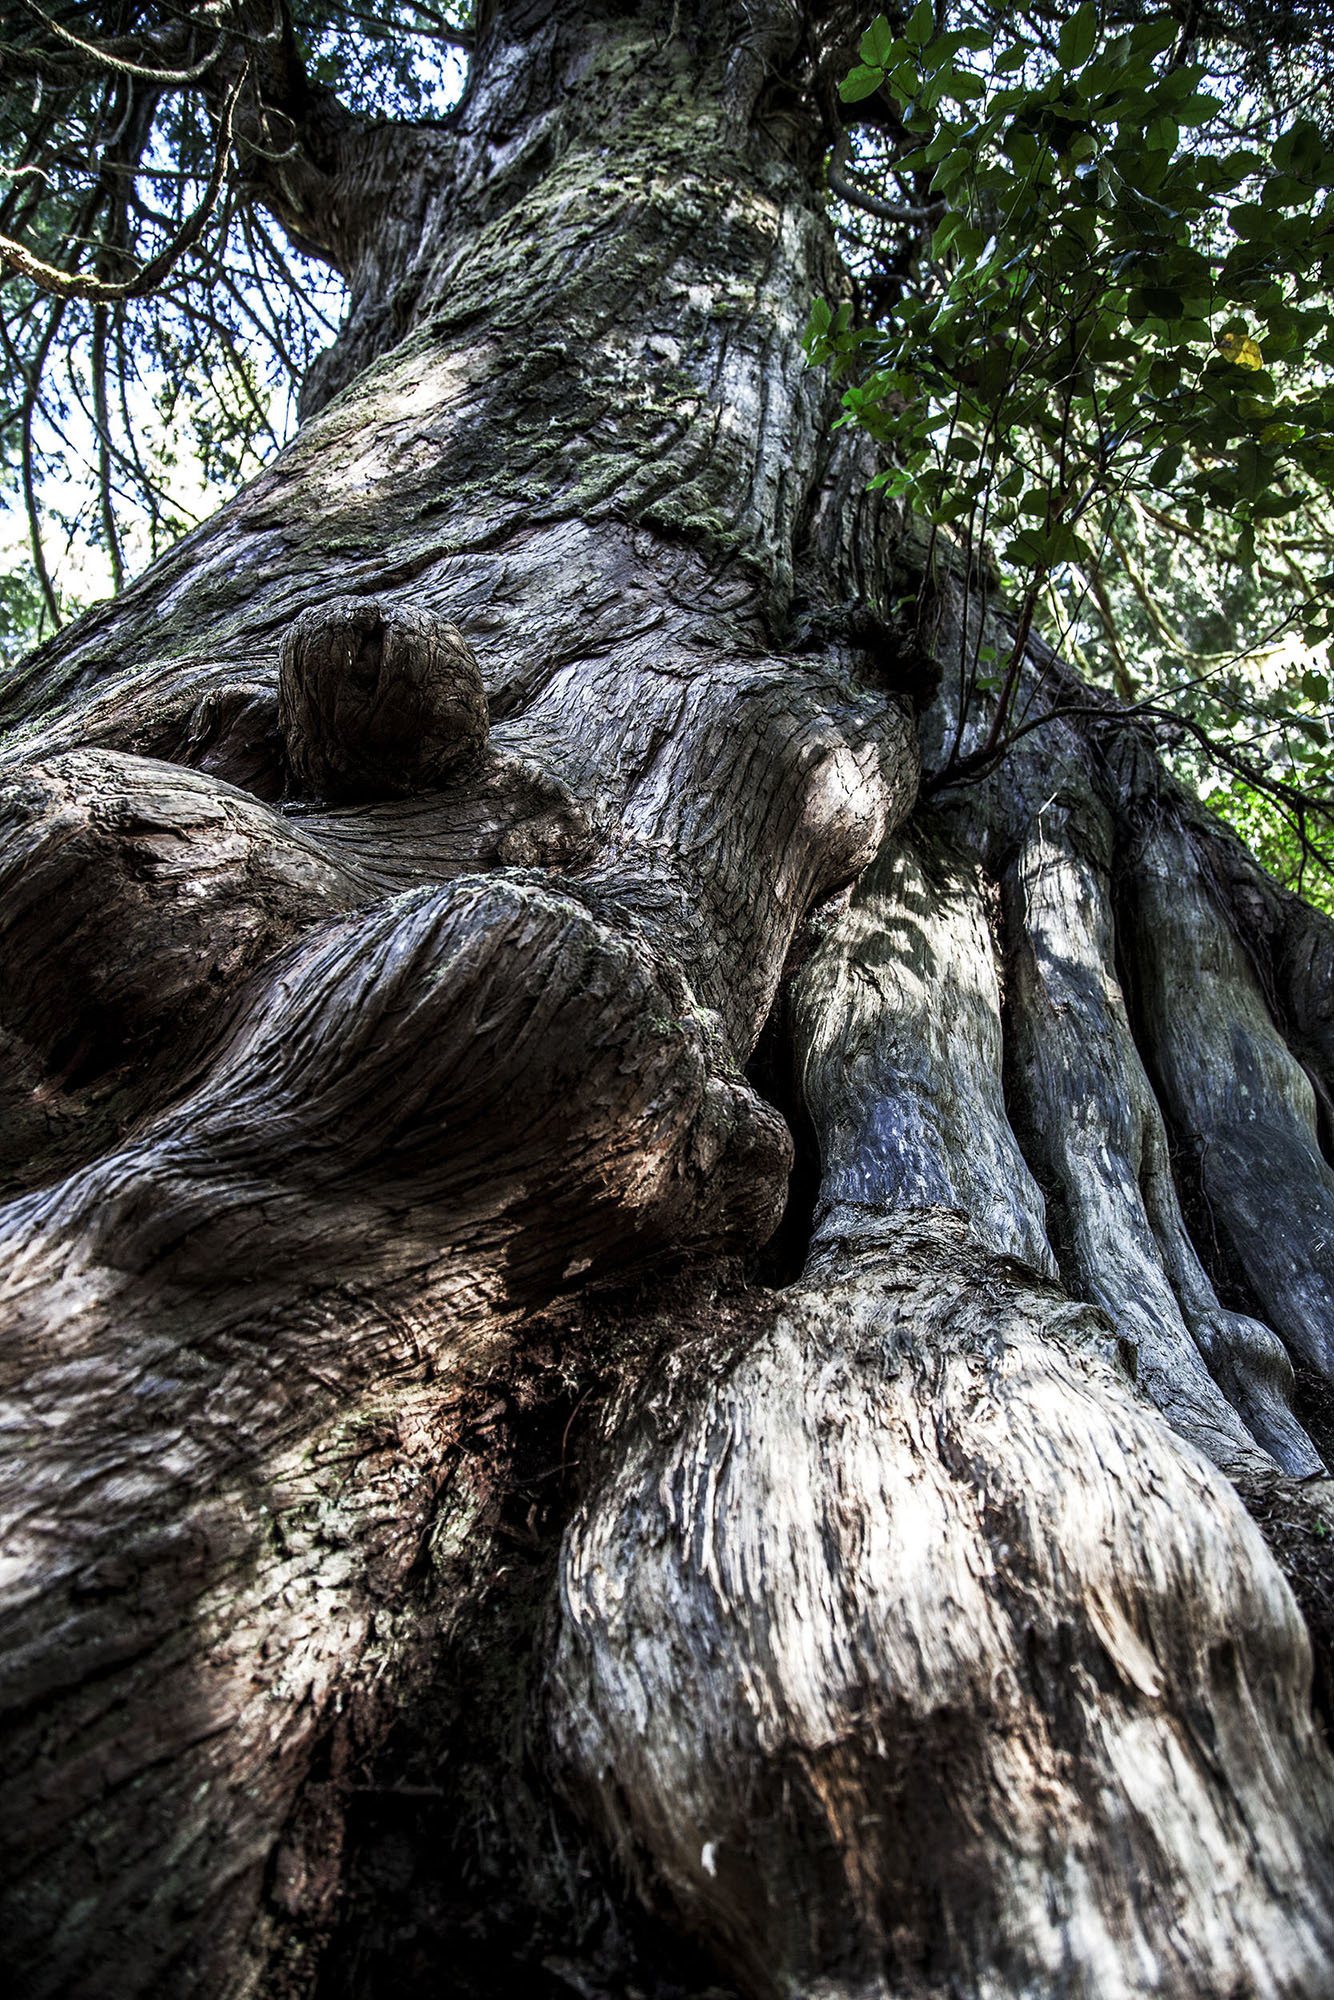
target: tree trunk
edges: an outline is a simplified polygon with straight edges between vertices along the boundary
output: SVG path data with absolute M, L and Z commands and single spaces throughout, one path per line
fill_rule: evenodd
M 1328 1643 L 1320 1416 L 1334 1371 L 1334 940 L 1107 722 L 1038 731 L 987 785 L 914 812 L 920 763 L 950 728 L 892 614 L 922 574 L 918 531 L 865 485 L 871 466 L 799 346 L 809 299 L 842 281 L 820 192 L 832 94 L 857 17 L 844 7 L 504 3 L 485 9 L 468 98 L 444 127 L 358 129 L 321 195 L 352 281 L 348 325 L 310 383 L 302 432 L 265 473 L 122 596 L 38 653 L 10 685 L 0 837 L 7 1259 L 3 1949 L 15 1989 L 36 1996 L 558 1992 L 791 1996 L 1325 1995 L 1334 1940 L 1334 1798 L 1305 1622 L 1237 1487 L 1283 1551 L 1317 1644 Z M 939 590 L 940 658 L 960 643 L 949 579 Z

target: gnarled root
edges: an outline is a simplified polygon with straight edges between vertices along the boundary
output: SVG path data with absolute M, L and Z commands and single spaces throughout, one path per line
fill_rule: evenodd
M 5 1210 L 6 1591 L 1 1616 L 5 1955 L 35 1997 L 243 1990 L 266 1861 L 345 1701 L 369 1729 L 377 1681 L 407 1672 L 419 1621 L 408 1614 L 433 1535 L 464 1537 L 473 1503 L 453 1450 L 458 1402 L 482 1368 L 500 1364 L 521 1313 L 605 1259 L 619 1270 L 675 1242 L 749 1240 L 773 1227 L 790 1157 L 785 1127 L 730 1071 L 679 980 L 639 938 L 603 927 L 576 897 L 531 880 L 489 876 L 410 894 L 325 927 L 277 961 L 197 1089 L 117 1150 Z
M 708 1942 L 748 1993 L 760 1996 L 1157 1996 L 1233 1992 L 1314 2000 L 1325 1991 L 1334 1920 L 1329 1903 L 1330 1771 L 1309 1712 L 1310 1648 L 1290 1596 L 1229 1484 L 1168 1432 L 1089 1342 L 1097 1324 L 980 1247 L 958 1218 L 926 1211 L 894 1217 L 875 1248 L 827 1253 L 737 1367 L 670 1408 L 650 1392 L 614 1440 L 617 1461 L 569 1531 L 547 1710 L 565 1784 L 647 1888 Z
M 1104 1273 L 1111 1318 L 1065 1300 L 1050 1281 L 1041 1195 L 1019 1157 L 1001 1090 L 1000 1002 L 978 865 L 939 832 L 921 829 L 885 850 L 798 981 L 792 1010 L 804 1102 L 820 1142 L 823 1173 L 808 1271 L 744 1358 L 711 1379 L 629 1397 L 610 1422 L 606 1472 L 568 1532 L 547 1724 L 566 1788 L 656 1899 L 666 1901 L 755 1996 L 1162 1996 L 1247 1991 L 1268 2000 L 1319 2000 L 1334 1934 L 1332 1770 L 1311 1711 L 1311 1651 L 1296 1604 L 1231 1484 L 1153 1410 L 1122 1369 L 1137 1269 L 1160 1284 L 1150 1358 L 1173 1419 L 1237 1473 L 1278 1482 L 1278 1473 L 1199 1361 L 1210 1296 L 1164 1179 L 1166 1143 L 1112 977 L 1109 904 L 1097 854 L 1061 818 L 1015 849 L 1006 892 L 1019 945 L 1016 1012 L 1027 1102 L 1048 1114 L 1046 1167 L 1068 1193 L 1066 1249 Z

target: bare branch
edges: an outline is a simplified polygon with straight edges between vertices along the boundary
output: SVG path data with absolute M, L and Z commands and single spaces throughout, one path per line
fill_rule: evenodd
M 234 111 L 249 65 L 243 65 L 229 92 L 223 112 L 214 162 L 204 197 L 173 240 L 128 279 L 116 282 L 91 275 L 65 271 L 39 258 L 20 243 L 0 235 L 0 264 L 5 264 L 49 295 L 68 300 L 77 298 L 101 304 L 145 296 L 156 289 L 190 248 L 198 241 L 219 203 L 231 148 Z
M 850 139 L 846 131 L 841 131 L 837 137 L 828 166 L 828 180 L 831 191 L 842 200 L 878 219 L 892 223 L 922 223 L 938 220 L 945 210 L 943 202 L 921 205 L 891 203 L 854 183 L 847 172 L 850 156 Z
M 212 48 L 200 61 L 185 69 L 162 69 L 137 63 L 119 52 L 124 44 L 89 42 L 76 35 L 42 10 L 34 0 L 21 0 L 27 11 L 42 23 L 45 29 L 98 68 L 166 87 L 187 85 L 199 81 L 215 63 L 227 42 L 226 34 L 220 34 Z

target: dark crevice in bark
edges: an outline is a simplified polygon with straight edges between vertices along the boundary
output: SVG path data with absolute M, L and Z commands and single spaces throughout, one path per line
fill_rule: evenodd
M 1312 1705 L 1330 1749 L 1334 1751 L 1334 1560 L 1334 1481 L 1327 1480 L 1300 1487 L 1278 1480 L 1240 1480 L 1237 1487 L 1252 1518 L 1256 1521 L 1297 1602 L 1310 1637 L 1313 1657 Z M 1309 1427 L 1310 1405 L 1298 1398 L 1298 1407 Z M 1333 1428 L 1325 1438 L 1326 1448 L 1334 1448 Z M 1327 1405 L 1330 1392 L 1320 1383 Z
M 812 912 L 798 933 L 789 952 L 776 997 L 746 1070 L 747 1081 L 782 1116 L 793 1139 L 793 1156 L 783 1211 L 774 1233 L 752 1259 L 751 1276 L 756 1286 L 778 1289 L 796 1282 L 809 1257 L 821 1180 L 820 1141 L 797 1082 L 793 1052 L 792 983 L 829 924 L 846 905 L 847 895 L 841 892 Z
M 1311 1435 L 1327 1466 L 1334 1469 L 1334 1387 L 1321 1375 L 1298 1360 L 1294 1365 L 1295 1386 L 1294 1409 L 1300 1421 Z M 1334 1582 L 1334 1522 L 1331 1522 L 1331 1534 L 1324 1554 Z
M 1323 1077 L 1304 1061 L 1302 1067 L 1315 1095 L 1317 1108 L 1317 1142 L 1322 1156 L 1330 1166 L 1334 1168 L 1334 1101 Z M 1293 1049 L 1301 1062 L 1300 1044 L 1296 1043 Z
M 670 1314 L 674 1337 L 671 1364 L 705 1340 L 711 1367 L 743 1345 L 762 1300 L 745 1289 L 733 1293 L 731 1330 L 720 1342 L 712 1310 L 727 1271 L 683 1271 L 591 1299 L 573 1322 L 532 1322 L 521 1363 L 501 1380 L 479 1385 L 463 1435 L 488 1495 L 483 1522 L 493 1553 L 490 1572 L 467 1618 L 396 1713 L 385 1739 L 343 1777 L 344 1852 L 336 1920 L 318 1945 L 317 2000 L 486 2000 L 511 1991 L 542 2000 L 627 2000 L 734 2000 L 716 1965 L 677 1930 L 628 1895 L 624 1869 L 595 1845 L 551 1783 L 536 1717 L 550 1649 L 561 1544 L 570 1518 L 598 1469 L 602 1407 L 630 1378 L 664 1364 L 662 1324 Z M 312 1955 L 298 1951 L 265 2000 L 308 2000 Z
M 557 1339 L 547 1350 L 536 1332 L 520 1369 L 478 1390 L 476 1420 L 463 1445 L 478 1458 L 489 1495 L 486 1513 L 495 1564 L 463 1629 L 434 1658 L 420 1688 L 397 1708 L 388 1735 L 348 1777 L 344 1789 L 345 1859 L 335 1925 L 322 1950 L 317 2000 L 414 2000 L 445 1991 L 467 2000 L 507 1988 L 552 1997 L 569 1989 L 541 1966 L 564 1917 L 567 1937 L 575 1912 L 553 1908 L 553 1880 L 533 1881 L 538 1856 L 559 1852 L 522 1753 L 522 1728 L 536 1646 L 547 1613 L 560 1538 L 575 1490 L 578 1463 L 567 1456 L 581 1401 L 588 1391 Z M 292 1995 L 309 1992 L 305 1966 L 292 1967 Z

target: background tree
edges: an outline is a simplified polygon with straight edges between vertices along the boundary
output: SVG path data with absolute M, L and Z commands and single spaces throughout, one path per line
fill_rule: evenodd
M 122 584 L 128 562 L 155 557 L 260 464 L 290 430 L 301 383 L 338 315 L 342 280 L 314 242 L 283 231 L 253 194 L 247 169 L 258 146 L 275 159 L 284 146 L 282 91 L 290 87 L 308 117 L 335 81 L 349 108 L 364 115 L 431 116 L 459 95 L 466 31 L 446 13 L 406 1 L 371 12 L 334 0 L 273 15 L 226 6 L 178 8 L 116 4 L 46 7 L 22 0 L 5 11 L 0 146 L 8 183 L 0 208 L 0 233 L 10 245 L 0 357 L 0 458 L 24 513 L 30 570 L 7 575 L 8 654 L 17 657 L 74 608 Z M 224 146 L 219 113 L 239 80 L 233 140 Z M 251 89 L 257 69 L 265 74 L 264 109 Z M 282 79 L 299 40 L 300 66 Z
M 838 392 L 802 351 L 809 302 L 845 289 L 824 195 L 862 18 L 840 5 L 495 1 L 477 19 L 465 97 L 441 122 L 380 121 L 312 82 L 299 22 L 266 6 L 130 15 L 112 59 L 189 76 L 217 173 L 345 275 L 347 319 L 308 377 L 300 433 L 231 503 L 8 677 L 0 893 L 4 946 L 7 1532 L 2 1606 L 5 1954 L 26 1994 L 539 1991 L 765 1994 L 1320 1994 L 1331 1950 L 1331 1791 L 1307 1626 L 1254 1521 L 1277 1543 L 1322 1638 L 1323 1434 L 1334 1342 L 1330 929 L 1195 805 L 1115 703 L 1089 693 L 967 787 L 918 792 L 967 729 L 938 665 L 1003 637 L 1004 619 L 883 485 L 874 439 L 833 425 Z M 1020 668 L 1048 688 L 1070 672 L 1033 634 Z

